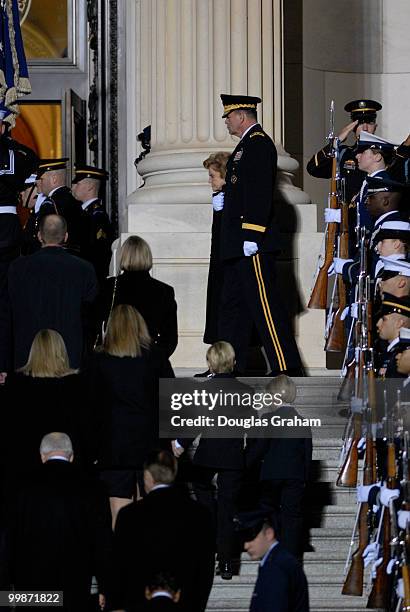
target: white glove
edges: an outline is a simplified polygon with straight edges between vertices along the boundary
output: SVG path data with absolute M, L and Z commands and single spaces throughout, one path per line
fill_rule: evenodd
M 212 204 L 214 211 L 220 211 L 223 209 L 224 205 L 224 192 L 220 192 L 218 193 L 213 195 L 212 198 Z
M 339 209 L 325 208 L 324 213 L 324 217 L 325 223 L 329 223 L 333 222 L 340 223 L 341 221 L 341 209 Z
M 248 257 L 251 256 L 255 255 L 258 251 L 258 247 L 257 243 L 248 241 L 244 241 L 243 245 L 243 249 L 244 255 Z
M 354 261 L 351 259 L 347 259 L 336 257 L 333 260 L 334 270 L 336 274 L 342 274 L 344 265 L 349 262 L 350 262 Z
M 348 315 L 350 310 L 350 307 L 348 306 L 344 308 L 340 316 L 340 318 L 343 322 L 345 319 Z
M 391 575 L 393 571 L 394 567 L 398 561 L 396 558 L 391 558 L 387 565 L 386 569 L 386 573 L 389 575 Z
M 396 593 L 399 599 L 404 599 L 404 586 L 403 579 L 401 578 L 399 578 L 397 582 L 396 589 Z
M 390 489 L 386 488 L 388 487 L 382 486 L 380 490 L 380 501 L 384 506 L 388 508 L 390 500 L 394 500 L 398 498 L 400 494 L 400 490 L 398 489 Z
M 378 542 L 373 542 L 367 546 L 363 552 L 362 556 L 364 561 L 364 566 L 366 567 L 372 563 L 378 558 L 380 546 L 379 546 Z
M 369 493 L 371 489 L 376 485 L 372 484 L 370 485 L 358 485 L 357 488 L 357 503 L 364 502 L 364 503 L 368 502 Z
M 376 579 L 377 575 L 377 567 L 383 563 L 383 557 L 381 557 L 375 561 L 372 566 L 371 571 L 371 575 L 372 579 Z
M 358 319 L 358 302 L 353 302 L 350 307 L 350 314 L 353 319 Z
M 406 529 L 407 524 L 410 520 L 410 511 L 403 510 L 399 510 L 398 513 L 398 526 L 402 529 Z

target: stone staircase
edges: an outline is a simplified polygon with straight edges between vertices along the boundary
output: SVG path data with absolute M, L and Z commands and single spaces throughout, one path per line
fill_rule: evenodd
M 313 431 L 313 481 L 311 485 L 309 507 L 310 542 L 314 551 L 305 553 L 304 558 L 304 567 L 308 580 L 311 612 L 331 612 L 357 611 L 366 609 L 367 596 L 355 597 L 341 595 L 344 567 L 356 514 L 356 497 L 355 490 L 336 488 L 335 484 L 342 436 L 346 420 L 337 413 L 344 406 L 335 399 L 340 385 L 340 379 L 326 376 L 299 379 L 296 407 L 301 416 L 318 417 L 322 419 L 322 427 Z M 214 612 L 242 612 L 249 609 L 250 600 L 257 574 L 257 562 L 250 561 L 244 552 L 241 561 L 240 573 L 230 581 L 225 581 L 216 576 L 208 605 L 208 610 Z

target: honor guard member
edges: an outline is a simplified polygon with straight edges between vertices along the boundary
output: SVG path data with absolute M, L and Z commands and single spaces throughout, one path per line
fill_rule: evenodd
M 224 277 L 219 318 L 219 338 L 233 344 L 236 356 L 236 366 L 239 372 L 246 370 L 247 353 L 253 326 L 256 328 L 273 373 L 287 372 L 295 375 L 302 374 L 301 360 L 286 312 L 281 303 L 276 285 L 275 256 L 281 249 L 279 231 L 275 222 L 273 201 L 277 167 L 277 152 L 273 142 L 257 121 L 256 110 L 261 98 L 246 96 L 221 95 L 228 133 L 241 138 L 227 162 L 226 183 L 221 228 L 221 259 L 224 263 Z
M 23 234 L 22 255 L 29 255 L 40 249 L 41 245 L 38 239 L 40 213 L 41 205 L 47 197 L 43 194 L 37 192 L 37 174 L 32 174 L 25 182 L 25 189 L 20 194 L 22 207 L 29 209 L 29 215 L 23 230 Z
M 396 348 L 401 328 L 410 328 L 410 299 L 408 296 L 399 298 L 384 292 L 381 308 L 378 314 L 377 329 L 380 339 L 387 341 L 389 343 L 385 352 L 382 356 L 381 365 L 378 372 L 380 377 L 389 378 L 399 377 L 396 368 Z
M 83 213 L 83 243 L 82 255 L 94 265 L 97 277 L 100 283 L 108 276 L 111 256 L 111 246 L 113 238 L 112 226 L 99 195 L 102 181 L 106 181 L 109 175 L 105 170 L 86 165 L 76 166 L 72 187 L 72 192 L 75 198 L 81 202 Z
M 357 167 L 355 145 L 349 146 L 343 144 L 351 133 L 358 139 L 363 130 L 373 135 L 377 127 L 376 120 L 378 111 L 382 109 L 382 105 L 378 102 L 373 100 L 363 99 L 353 101 L 346 104 L 344 108 L 346 112 L 350 113 L 351 121 L 342 129 L 338 135 L 340 146 L 340 170 L 341 178 L 345 178 L 346 198 L 349 203 L 358 192 L 362 184 L 366 174 Z M 307 170 L 310 175 L 317 178 L 321 178 L 330 179 L 332 175 L 332 167 L 331 146 L 329 144 L 324 147 L 311 158 L 307 165 Z
M 0 104 L 0 384 L 3 380 L 3 374 L 11 364 L 10 355 L 11 346 L 9 308 L 7 290 L 7 280 L 8 268 L 11 261 L 19 256 L 21 247 L 22 234 L 19 219 L 17 215 L 17 206 L 20 192 L 24 187 L 24 182 L 36 169 L 38 162 L 38 158 L 34 151 L 11 138 L 8 133 L 8 124 L 4 120 L 10 111 Z
M 57 214 L 63 216 L 67 223 L 69 241 L 67 248 L 74 254 L 80 255 L 82 244 L 82 222 L 82 211 L 80 203 L 73 196 L 70 189 L 66 186 L 67 174 L 67 166 L 68 158 L 57 158 L 53 159 L 42 159 L 39 164 L 37 174 L 37 182 L 38 190 L 47 197 L 41 205 L 40 217 L 50 214 Z
M 253 511 L 240 513 L 236 518 L 236 525 L 244 544 L 244 548 L 252 560 L 259 561 L 258 575 L 252 596 L 249 612 L 309 612 L 309 600 L 307 580 L 300 562 L 282 546 L 277 536 L 278 532 L 278 517 L 274 512 L 268 509 L 259 509 Z

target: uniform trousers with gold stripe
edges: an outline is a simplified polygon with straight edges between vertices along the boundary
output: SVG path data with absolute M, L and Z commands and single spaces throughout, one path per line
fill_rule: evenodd
M 224 261 L 224 280 L 219 315 L 219 339 L 230 342 L 234 348 L 236 356 L 236 369 L 243 373 L 246 369 L 247 354 L 253 326 L 257 329 L 260 340 L 265 350 L 273 374 L 287 371 L 297 376 L 301 368 L 301 361 L 288 316 L 277 289 L 275 265 L 275 255 L 268 253 L 258 253 L 251 257 L 243 257 Z

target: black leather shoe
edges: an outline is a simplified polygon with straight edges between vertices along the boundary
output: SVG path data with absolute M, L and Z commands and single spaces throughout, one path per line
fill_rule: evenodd
M 225 580 L 231 580 L 233 575 L 233 571 L 232 564 L 230 561 L 220 561 L 218 565 L 219 573 L 220 577 Z

